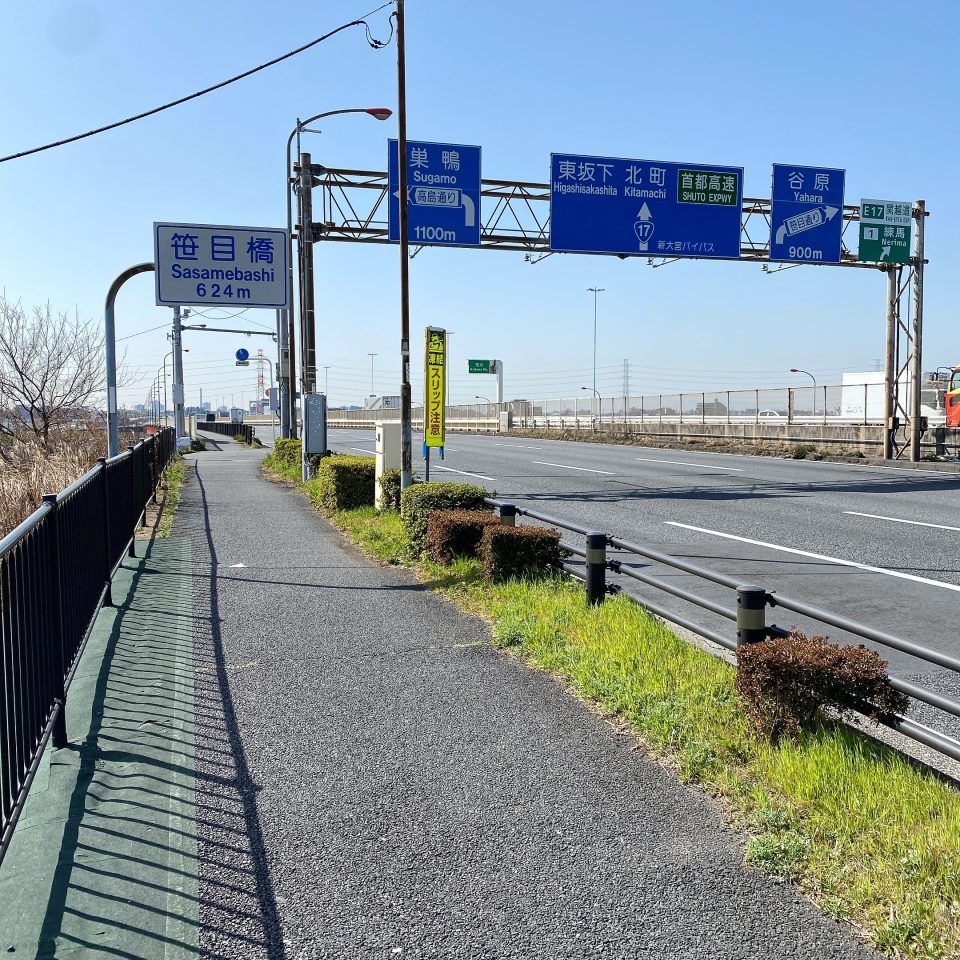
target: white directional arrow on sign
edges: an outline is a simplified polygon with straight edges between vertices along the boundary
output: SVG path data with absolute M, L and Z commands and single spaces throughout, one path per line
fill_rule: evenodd
M 652 220 L 652 214 L 645 201 L 637 214 L 637 220 L 634 224 L 633 228 L 638 240 L 640 252 L 647 252 L 649 242 L 653 235 L 655 229 Z
M 475 225 L 476 213 L 476 205 L 466 192 L 458 188 L 440 188 L 408 187 L 408 202 L 414 206 L 443 208 L 460 207 L 464 208 L 465 227 L 471 227 Z M 399 191 L 395 191 L 393 195 L 399 199 Z
M 823 208 L 818 207 L 787 218 L 777 229 L 776 238 L 777 245 L 783 243 L 786 236 L 793 236 L 818 227 L 831 220 L 840 212 L 840 208 L 828 205 Z

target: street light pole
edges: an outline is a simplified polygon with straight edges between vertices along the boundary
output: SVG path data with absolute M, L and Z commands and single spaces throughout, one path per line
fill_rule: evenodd
M 325 386 L 324 395 L 329 397 L 328 384 L 328 372 L 331 366 L 327 365 L 324 365 L 323 368 L 325 372 Z
M 813 374 L 808 371 L 797 368 L 790 368 L 790 372 L 804 374 L 811 378 L 813 385 L 813 415 L 816 416 L 816 401 L 817 381 Z
M 283 435 L 295 438 L 297 434 L 296 407 L 296 391 L 294 373 L 296 369 L 295 328 L 295 312 L 293 308 L 293 220 L 292 201 L 293 187 L 296 182 L 291 167 L 291 151 L 294 138 L 297 138 L 299 155 L 299 135 L 303 132 L 315 132 L 306 129 L 310 123 L 332 116 L 357 113 L 365 113 L 379 120 L 386 120 L 392 115 L 392 111 L 385 107 L 350 108 L 325 111 L 314 115 L 302 122 L 298 117 L 296 125 L 287 138 L 285 177 L 288 239 L 287 266 L 288 306 L 279 318 L 280 337 L 279 352 L 282 356 L 285 347 L 287 351 L 287 376 L 283 377 L 283 365 L 278 379 L 282 407 L 285 396 L 289 431 Z
M 593 393 L 597 393 L 596 383 L 597 379 L 596 375 L 597 357 L 597 297 L 600 292 L 604 292 L 605 288 L 591 287 L 586 290 L 594 294 L 593 342 Z
M 408 222 L 407 147 L 406 85 L 405 80 L 405 35 L 404 0 L 397 0 L 396 10 L 398 91 L 398 162 L 399 212 L 400 288 L 401 335 L 400 351 L 401 355 L 401 489 L 407 489 L 412 483 L 412 430 L 411 413 L 412 395 L 410 377 L 409 261 Z

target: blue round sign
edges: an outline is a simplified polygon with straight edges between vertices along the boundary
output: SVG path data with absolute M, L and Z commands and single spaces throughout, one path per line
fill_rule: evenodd
M 238 361 L 247 361 L 249 358 L 249 352 L 246 348 L 241 348 L 236 351 L 235 356 Z

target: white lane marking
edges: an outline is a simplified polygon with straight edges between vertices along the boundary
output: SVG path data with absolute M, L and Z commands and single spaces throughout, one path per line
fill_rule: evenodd
M 951 531 L 960 532 L 960 527 L 896 518 L 853 511 L 843 511 L 845 514 L 893 522 L 920 526 Z
M 525 449 L 538 450 L 542 448 L 538 446 L 501 442 L 493 442 L 492 445 Z
M 235 563 L 237 564 L 232 564 L 231 563 L 230 568 L 245 568 L 246 566 L 245 564 L 241 563 Z
M 497 478 L 477 474 L 438 465 L 434 465 L 432 469 L 444 471 L 486 480 L 488 481 L 495 482 Z
M 362 452 L 368 455 L 371 455 L 375 452 L 365 448 L 349 447 L 349 449 Z
M 960 585 L 948 583 L 889 569 L 879 568 L 856 562 L 783 546 L 673 521 L 666 521 L 664 524 L 740 542 L 849 567 L 933 586 L 960 593 Z
M 663 459 L 640 457 L 635 457 L 636 460 L 640 461 L 670 464 L 683 465 L 708 469 L 738 472 L 743 472 L 745 468 L 735 468 L 723 466 L 715 466 L 702 463 L 696 463 Z
M 580 471 L 588 472 L 607 475 L 616 475 L 615 472 L 608 471 L 556 463 L 537 461 L 531 461 L 531 463 L 539 465 L 545 465 Z

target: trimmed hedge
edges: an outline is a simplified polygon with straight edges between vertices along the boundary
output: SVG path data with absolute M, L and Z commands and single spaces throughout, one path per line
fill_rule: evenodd
M 481 551 L 486 577 L 495 582 L 513 578 L 518 578 L 541 572 L 557 564 L 560 559 L 560 534 L 555 530 L 532 526 L 514 527 L 499 525 L 485 529 L 481 545 Z
M 484 498 L 494 495 L 480 486 L 446 482 L 430 482 L 413 484 L 402 492 L 400 499 L 401 518 L 410 542 L 414 556 L 419 556 L 427 549 L 428 519 L 431 511 L 456 509 L 477 510 L 485 509 Z
M 401 479 L 401 472 L 397 469 L 390 469 L 383 472 L 380 477 L 381 509 L 393 511 L 398 511 L 400 507 Z
M 488 511 L 470 510 L 434 510 L 428 517 L 428 557 L 437 563 L 450 564 L 457 555 L 476 556 L 486 528 L 500 525 L 500 519 Z
M 317 505 L 332 511 L 346 510 L 374 505 L 375 475 L 374 458 L 344 455 L 335 455 L 322 458 L 316 463 L 316 476 L 309 484 L 310 499 Z
M 298 465 L 301 461 L 302 453 L 301 440 L 297 439 L 283 438 L 277 438 L 274 443 L 274 448 L 271 457 L 275 462 L 292 465 Z
M 844 713 L 855 708 L 875 717 L 883 714 L 901 713 L 907 708 L 908 698 L 888 685 L 887 664 L 879 654 L 863 646 L 831 644 L 822 636 L 808 637 L 797 630 L 786 636 L 741 646 L 737 651 L 738 662 L 736 688 L 746 712 L 757 728 L 774 742 L 815 728 L 820 707 L 830 706 Z

